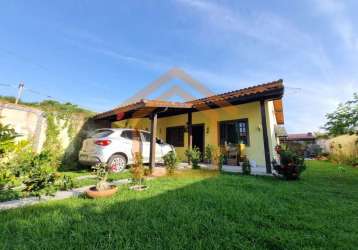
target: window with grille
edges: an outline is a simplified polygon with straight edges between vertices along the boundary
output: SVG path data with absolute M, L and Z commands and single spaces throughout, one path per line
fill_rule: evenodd
M 166 130 L 166 142 L 176 147 L 183 147 L 184 145 L 184 126 L 181 126 L 177 127 L 168 127 Z
M 220 145 L 231 144 L 238 144 L 242 143 L 246 145 L 249 145 L 249 143 L 248 120 L 247 119 L 243 119 L 241 120 L 223 121 L 219 123 L 220 135 Z

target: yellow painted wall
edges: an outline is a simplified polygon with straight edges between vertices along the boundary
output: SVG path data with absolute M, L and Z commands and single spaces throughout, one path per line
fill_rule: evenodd
M 261 122 L 260 105 L 259 101 L 240 105 L 202 111 L 193 113 L 192 120 L 193 124 L 205 124 L 205 145 L 209 144 L 218 145 L 219 136 L 218 133 L 218 124 L 220 121 L 240 119 L 248 118 L 249 130 L 249 135 L 250 145 L 246 147 L 246 152 L 249 159 L 256 161 L 256 165 L 265 166 L 263 135 Z M 165 141 L 166 141 L 166 127 L 182 126 L 187 124 L 187 114 L 172 116 L 158 119 L 158 125 L 157 136 Z M 276 123 L 276 120 L 274 114 L 272 101 L 265 102 L 266 108 L 268 131 L 271 157 L 275 157 L 274 147 L 277 145 L 278 141 L 275 135 L 274 127 Z M 116 122 L 111 126 L 115 127 L 126 127 L 150 130 L 150 123 L 149 119 L 130 119 L 124 121 Z M 176 150 L 179 157 L 184 160 L 185 159 L 184 154 L 188 144 L 188 133 L 185 131 L 184 138 L 184 147 L 177 147 Z

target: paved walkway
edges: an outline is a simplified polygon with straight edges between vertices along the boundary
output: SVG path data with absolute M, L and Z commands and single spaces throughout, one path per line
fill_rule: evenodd
M 266 173 L 266 168 L 260 167 L 252 167 L 251 170 L 251 175 L 268 176 L 274 176 L 271 174 Z M 240 166 L 234 166 L 224 165 L 223 164 L 222 171 L 232 173 L 242 173 L 242 167 Z
M 21 207 L 37 204 L 38 203 L 47 201 L 52 200 L 60 200 L 72 197 L 77 197 L 82 194 L 88 189 L 94 185 L 89 185 L 91 186 L 86 186 L 66 191 L 58 191 L 53 195 L 55 196 L 50 196 L 32 197 L 22 198 L 17 200 L 13 200 L 2 202 L 0 202 L 0 210 L 4 210 Z M 131 182 L 131 179 L 120 179 L 122 180 L 118 180 L 111 182 L 110 183 L 110 184 L 115 185 L 122 185 L 127 184 Z

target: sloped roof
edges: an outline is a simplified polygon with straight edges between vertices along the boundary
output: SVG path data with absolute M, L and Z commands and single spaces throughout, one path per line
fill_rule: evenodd
M 215 103 L 228 102 L 228 101 L 242 97 L 249 96 L 266 93 L 270 91 L 277 90 L 282 90 L 282 94 L 283 94 L 283 90 L 284 88 L 282 79 L 279 79 L 279 80 L 267 83 L 254 86 L 224 93 L 203 98 L 187 102 L 193 104 L 194 107 L 211 103 Z
M 287 139 L 287 140 L 292 141 L 301 141 L 310 140 L 314 140 L 315 138 L 314 134 L 310 132 L 306 133 L 302 133 L 292 134 L 288 134 Z
M 147 115 L 149 115 L 151 111 L 157 108 L 170 108 L 187 109 L 192 108 L 192 105 L 187 103 L 177 102 L 162 101 L 156 100 L 150 100 L 142 99 L 137 102 L 132 103 L 124 106 L 120 106 L 109 111 L 97 114 L 94 118 L 97 119 L 105 118 L 106 117 L 115 115 L 118 113 L 124 113 L 129 111 L 133 111 L 138 110 L 136 111 L 140 113 L 137 113 L 139 117 L 145 117 L 147 113 Z M 143 113 L 143 116 L 139 115 Z
M 283 97 L 284 89 L 283 80 L 279 78 L 279 80 L 267 83 L 246 88 L 224 93 L 186 102 L 172 102 L 157 100 L 149 100 L 141 99 L 141 100 L 124 106 L 120 106 L 108 111 L 95 115 L 93 119 L 105 119 L 109 118 L 113 119 L 119 113 L 126 113 L 130 114 L 124 118 L 127 118 L 135 112 L 136 117 L 146 117 L 154 110 L 158 108 L 166 108 L 165 112 L 161 113 L 161 116 L 170 115 L 174 115 L 186 112 L 185 110 L 190 109 L 195 112 L 196 111 L 222 107 L 261 100 L 279 100 Z M 282 101 L 278 101 L 274 104 L 276 116 L 277 124 L 283 124 L 283 116 Z

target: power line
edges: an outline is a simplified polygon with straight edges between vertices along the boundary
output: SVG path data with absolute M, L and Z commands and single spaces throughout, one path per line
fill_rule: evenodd
M 16 97 L 16 103 L 21 99 L 21 95 L 22 97 L 24 91 L 29 92 L 36 95 L 43 97 L 47 98 L 45 99 L 50 99 L 56 101 L 58 101 L 64 103 L 73 103 L 73 104 L 78 106 L 78 107 L 90 110 L 92 110 L 92 108 L 82 105 L 75 104 L 72 102 L 68 100 L 64 100 L 64 99 L 52 96 L 34 89 L 28 88 L 21 82 L 19 85 L 10 84 L 6 83 L 0 83 L 0 86 L 2 86 L 14 88 L 19 89 L 18 96 L 19 100 L 18 101 Z M 23 84 L 21 88 L 23 88 L 22 89 L 20 94 L 20 85 Z

